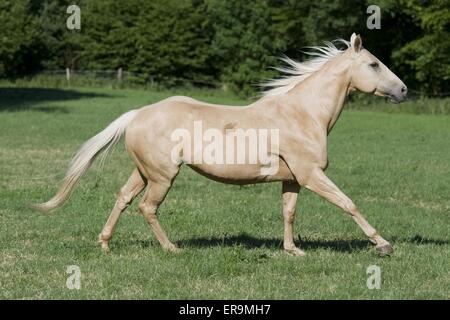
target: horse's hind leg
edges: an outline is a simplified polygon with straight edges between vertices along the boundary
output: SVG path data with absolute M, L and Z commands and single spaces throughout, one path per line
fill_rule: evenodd
M 163 248 L 169 251 L 176 252 L 180 250 L 172 243 L 170 241 L 165 233 L 162 229 L 157 218 L 157 211 L 159 206 L 163 201 L 169 190 L 171 186 L 172 181 L 161 181 L 155 182 L 151 181 L 150 186 L 140 203 L 139 207 L 141 212 L 152 229 L 157 239 Z
M 147 184 L 147 180 L 141 175 L 138 169 L 135 169 L 131 175 L 127 182 L 121 189 L 118 194 L 116 203 L 102 231 L 99 236 L 99 242 L 101 243 L 102 249 L 107 250 L 109 249 L 109 241 L 113 234 L 116 225 L 121 213 L 125 210 L 136 196 L 144 189 Z

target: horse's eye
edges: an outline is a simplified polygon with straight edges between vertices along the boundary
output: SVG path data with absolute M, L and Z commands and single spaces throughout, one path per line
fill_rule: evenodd
M 370 67 L 374 68 L 374 69 L 379 67 L 379 64 L 376 62 L 372 62 L 371 64 L 370 62 Z

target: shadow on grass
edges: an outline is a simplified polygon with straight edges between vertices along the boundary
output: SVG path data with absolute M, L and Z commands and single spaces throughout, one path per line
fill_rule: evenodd
M 52 113 L 68 113 L 68 108 L 57 106 L 47 106 L 41 105 L 42 103 L 60 101 L 76 100 L 84 98 L 103 97 L 109 96 L 105 94 L 81 92 L 73 90 L 45 88 L 24 88 L 4 87 L 0 87 L 0 112 L 10 112 L 31 110 L 34 111 Z
M 216 237 L 208 238 L 194 238 L 183 240 L 176 242 L 182 247 L 202 247 L 225 246 L 229 247 L 236 246 L 243 246 L 248 249 L 261 248 L 282 249 L 282 238 L 256 238 L 244 233 L 234 236 L 228 236 L 221 238 Z M 342 252 L 350 252 L 356 250 L 360 250 L 372 246 L 370 242 L 366 240 L 353 239 L 347 240 L 319 240 L 302 239 L 296 241 L 296 245 L 305 250 L 314 249 L 329 249 Z
M 182 248 L 197 248 L 220 247 L 225 247 L 242 246 L 248 249 L 262 248 L 277 249 L 282 249 L 283 238 L 257 238 L 243 233 L 238 235 L 231 235 L 223 237 L 199 237 L 179 240 L 175 243 Z M 374 247 L 372 243 L 367 240 L 361 239 L 326 240 L 313 240 L 304 238 L 296 241 L 296 245 L 304 250 L 327 249 L 339 252 L 352 252 L 360 250 L 369 249 Z M 420 245 L 440 245 L 438 246 L 450 245 L 450 241 L 448 240 L 425 238 L 419 235 L 408 238 L 391 238 L 389 239 L 394 248 L 396 244 L 405 243 Z M 119 247 L 138 246 L 142 248 L 147 248 L 159 245 L 157 241 L 152 239 L 146 240 L 124 240 L 114 244 Z
M 249 249 L 256 248 L 265 248 L 282 249 L 282 238 L 255 238 L 244 233 L 234 236 L 229 236 L 221 238 L 217 237 L 207 238 L 192 238 L 178 241 L 177 244 L 183 247 L 191 247 L 236 246 L 243 246 Z M 305 238 L 299 240 L 295 243 L 303 250 L 326 249 L 341 252 L 351 252 L 371 248 L 374 246 L 370 241 L 362 239 L 325 240 L 313 240 Z M 390 242 L 395 246 L 396 243 L 427 244 L 440 245 L 449 245 L 450 241 L 446 240 L 425 238 L 418 235 L 410 238 L 395 238 Z
M 428 245 L 428 244 L 441 246 L 444 245 L 450 245 L 450 240 L 437 239 L 427 238 L 424 237 L 419 235 L 416 235 L 410 238 L 396 238 L 394 237 L 391 242 L 396 243 L 407 243 L 416 244 L 423 245 L 421 244 Z

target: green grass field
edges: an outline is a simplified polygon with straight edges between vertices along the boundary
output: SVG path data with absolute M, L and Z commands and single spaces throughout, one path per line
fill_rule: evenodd
M 103 253 L 97 243 L 97 237 L 115 201 L 115 194 L 134 168 L 121 143 L 101 168 L 97 165 L 86 175 L 68 203 L 64 207 L 49 215 L 34 212 L 26 206 L 30 203 L 46 200 L 54 193 L 71 157 L 81 144 L 125 111 L 151 103 L 173 94 L 186 94 L 212 102 L 241 105 L 247 103 L 224 93 L 213 91 L 154 92 L 138 90 L 82 89 L 74 90 L 0 87 L 0 299 L 88 299 L 250 299 L 450 299 L 450 116 L 359 111 L 345 111 L 330 137 L 328 174 L 342 190 L 352 198 L 367 218 L 395 248 L 394 256 L 381 258 L 349 216 L 310 192 L 302 189 L 298 202 L 296 229 L 298 243 L 308 254 L 301 258 L 287 256 L 281 249 L 283 229 L 279 183 L 239 187 L 212 182 L 184 167 L 160 210 L 160 221 L 170 238 L 184 250 L 178 254 L 167 253 L 161 249 L 134 203 L 122 216 L 108 254 Z M 372 265 L 381 267 L 381 288 L 371 290 L 366 287 L 366 268 Z M 81 268 L 81 290 L 68 290 L 66 268 L 75 264 Z M 416 107 L 413 101 L 400 107 Z M 435 103 L 429 99 L 419 103 Z

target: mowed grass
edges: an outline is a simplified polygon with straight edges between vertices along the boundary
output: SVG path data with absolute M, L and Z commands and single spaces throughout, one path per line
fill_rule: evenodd
M 26 206 L 30 203 L 46 200 L 54 193 L 71 157 L 81 144 L 125 111 L 151 103 L 174 94 L 188 94 L 207 101 L 241 105 L 246 102 L 220 92 L 206 91 L 151 92 L 139 90 L 83 89 L 71 90 L 3 87 L 0 93 L 0 298 L 7 299 L 250 299 L 450 299 L 450 116 L 441 116 L 345 111 L 329 138 L 329 177 L 352 198 L 372 225 L 394 245 L 395 253 L 390 257 L 380 257 L 350 217 L 337 208 L 305 189 L 300 192 L 295 226 L 298 244 L 308 253 L 302 258 L 287 256 L 282 250 L 283 225 L 281 211 L 280 183 L 245 186 L 230 186 L 211 181 L 186 168 L 182 170 L 159 212 L 160 221 L 170 238 L 184 250 L 178 254 L 167 253 L 161 249 L 137 208 L 137 200 L 122 216 L 108 254 L 103 253 L 97 243 L 97 237 L 113 206 L 116 194 L 134 168 L 121 142 L 102 168 L 97 164 L 88 173 L 64 207 L 49 215 L 34 212 Z M 72 264 L 81 268 L 81 290 L 70 290 L 66 287 L 67 269 Z M 367 289 L 367 269 L 371 264 L 381 267 L 381 289 Z

